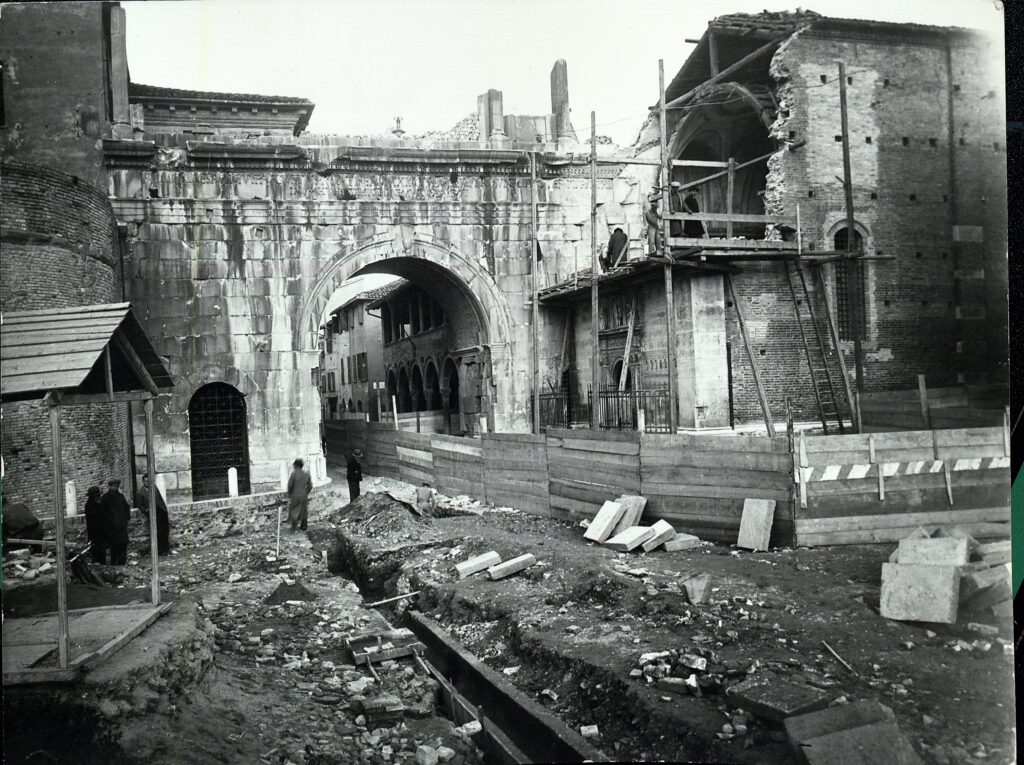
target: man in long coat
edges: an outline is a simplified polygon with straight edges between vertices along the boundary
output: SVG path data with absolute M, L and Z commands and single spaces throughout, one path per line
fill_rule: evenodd
M 293 462 L 293 470 L 288 480 L 287 487 L 287 492 L 289 499 L 288 517 L 293 531 L 299 528 L 307 530 L 308 498 L 312 490 L 312 482 L 309 473 L 303 470 L 304 462 L 300 457 Z
M 122 566 L 127 564 L 127 556 L 129 540 L 129 523 L 131 512 L 129 504 L 120 491 L 121 480 L 112 478 L 108 483 L 108 490 L 101 499 L 101 508 L 107 520 L 109 532 L 108 540 L 110 551 L 110 565 Z
M 169 530 L 169 516 L 167 506 L 158 486 L 155 490 L 155 496 L 157 531 L 157 541 L 158 555 L 166 555 L 170 553 Z M 143 474 L 141 485 L 136 495 L 136 504 L 146 521 L 147 531 L 149 527 L 149 491 L 150 491 L 148 474 Z
M 346 468 L 346 476 L 349 488 L 349 494 L 350 502 L 360 496 L 360 483 L 362 476 L 360 459 L 364 456 L 360 449 L 355 449 L 347 459 Z
M 93 562 L 106 566 L 109 531 L 109 520 L 102 502 L 102 492 L 99 486 L 90 486 L 87 491 L 87 497 L 84 510 L 86 525 L 87 537 L 91 545 L 91 555 Z

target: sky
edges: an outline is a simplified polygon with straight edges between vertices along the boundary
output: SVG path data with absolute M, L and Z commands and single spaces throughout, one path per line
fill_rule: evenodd
M 684 40 L 700 38 L 709 20 L 726 13 L 794 10 L 795 4 L 758 0 L 475 0 L 146 0 L 128 0 L 126 7 L 128 58 L 132 82 L 178 88 L 305 97 L 317 104 L 307 132 L 352 135 L 382 134 L 392 129 L 398 116 L 408 134 L 447 129 L 476 110 L 476 96 L 493 87 L 502 91 L 505 114 L 545 114 L 550 112 L 549 73 L 556 59 L 566 59 L 573 124 L 582 138 L 595 111 L 599 133 L 626 147 L 633 143 L 650 106 L 658 100 L 658 59 L 664 59 L 667 83 L 694 47 Z M 809 0 L 806 8 L 828 16 L 979 28 L 1002 38 L 1002 14 L 998 0 Z

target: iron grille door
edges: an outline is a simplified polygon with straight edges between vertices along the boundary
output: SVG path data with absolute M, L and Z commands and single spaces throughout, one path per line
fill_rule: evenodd
M 250 476 L 246 408 L 244 396 L 227 383 L 211 383 L 199 389 L 193 397 L 189 407 L 190 439 L 192 471 L 192 493 L 195 500 L 228 496 L 228 469 L 232 467 L 237 469 L 239 494 L 250 494 Z

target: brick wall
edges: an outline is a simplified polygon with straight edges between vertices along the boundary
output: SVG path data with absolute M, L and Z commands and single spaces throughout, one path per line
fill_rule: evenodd
M 3 240 L 0 261 L 0 308 L 2 312 L 79 306 L 120 301 L 121 292 L 115 264 L 117 243 L 111 205 L 97 190 L 68 175 L 50 169 L 18 163 L 4 163 L 0 177 L 0 228 Z M 84 505 L 86 487 L 118 476 L 130 486 L 127 406 L 103 404 L 65 408 L 62 413 L 63 465 L 64 479 L 77 481 L 80 511 Z M 52 455 L 49 416 L 44 408 L 26 403 L 3 405 L 0 448 L 5 464 L 4 492 L 15 501 L 26 502 L 36 514 L 52 514 Z

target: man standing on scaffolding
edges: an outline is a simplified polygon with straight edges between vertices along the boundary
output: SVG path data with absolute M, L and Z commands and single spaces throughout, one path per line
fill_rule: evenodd
M 656 255 L 660 254 L 661 228 L 661 217 L 658 208 L 658 202 L 661 198 L 660 192 L 653 192 L 648 197 L 649 206 L 644 212 L 644 219 L 647 225 L 647 233 L 648 255 Z

